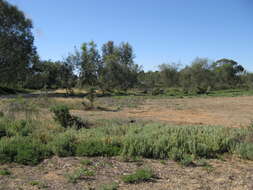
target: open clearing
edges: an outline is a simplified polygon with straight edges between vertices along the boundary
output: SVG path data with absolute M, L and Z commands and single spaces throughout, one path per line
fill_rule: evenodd
M 74 110 L 73 112 L 82 117 L 85 116 L 89 118 L 96 118 L 113 119 L 111 118 L 124 119 L 128 118 L 131 119 L 139 119 L 156 121 L 177 124 L 219 125 L 230 127 L 242 127 L 249 126 L 253 118 L 253 96 L 247 96 L 243 97 L 221 97 L 191 98 L 169 99 L 144 99 L 133 97 L 137 99 L 136 103 L 126 100 L 125 107 L 119 111 L 115 112 L 101 111 L 90 111 Z M 104 98 L 99 101 L 106 105 L 107 105 L 110 100 L 109 98 Z M 129 101 L 129 104 L 126 102 Z
M 83 157 L 74 157 L 60 158 L 56 156 L 45 160 L 37 166 L 25 166 L 13 163 L 9 164 L 0 165 L 0 170 L 6 169 L 10 171 L 10 175 L 0 175 L 0 190 L 32 190 L 39 189 L 62 190 L 66 189 L 73 190 L 107 190 L 102 188 L 102 185 L 116 183 L 119 189 L 125 190 L 129 189 L 134 190 L 160 190 L 189 189 L 193 190 L 197 189 L 202 190 L 224 189 L 231 190 L 253 190 L 253 161 L 245 160 L 229 155 L 225 155 L 220 159 L 209 159 L 205 165 L 185 167 L 176 162 L 168 160 L 163 160 L 143 159 L 131 161 L 126 161 L 119 157 L 105 158 L 107 157 L 95 157 L 91 158 Z M 55 102 L 68 105 L 71 109 L 71 113 L 93 122 L 107 120 L 122 120 L 128 122 L 157 122 L 181 125 L 208 125 L 212 126 L 219 125 L 229 127 L 248 127 L 253 119 L 253 96 L 231 97 L 204 97 L 182 98 L 148 98 L 133 96 L 131 97 L 105 97 L 96 99 L 95 104 L 110 109 L 106 111 L 97 110 L 89 111 L 84 110 L 81 104 L 84 98 L 65 98 L 57 97 L 46 100 L 41 99 L 37 103 L 41 104 L 40 111 L 39 120 L 52 120 L 52 115 L 48 108 Z M 133 173 L 137 168 L 153 168 L 156 177 L 150 181 L 136 184 L 127 184 L 122 181 L 121 176 L 126 174 Z M 81 168 L 87 168 L 93 171 L 94 175 L 77 179 L 76 183 L 71 183 L 66 175 L 71 173 Z M 92 164 L 86 165 L 82 165 L 82 160 L 90 160 Z M 4 108 L 5 103 L 10 99 L 2 99 L 0 107 Z M 31 98 L 32 102 L 37 99 Z

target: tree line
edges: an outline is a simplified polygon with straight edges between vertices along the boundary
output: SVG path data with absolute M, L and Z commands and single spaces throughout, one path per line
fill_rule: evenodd
M 0 85 L 36 89 L 48 88 L 46 89 L 64 88 L 70 90 L 74 87 L 83 87 L 90 86 L 99 88 L 104 92 L 116 89 L 125 91 L 131 88 L 138 88 L 146 91 L 156 88 L 180 88 L 187 93 L 190 92 L 205 93 L 213 89 L 242 88 L 252 88 L 253 74 L 246 71 L 243 66 L 233 60 L 225 58 L 215 61 L 211 61 L 206 58 L 196 58 L 191 64 L 184 67 L 178 64 L 172 63 L 161 64 L 158 71 L 143 71 L 142 67 L 135 63 L 135 54 L 132 46 L 127 42 L 116 44 L 112 41 L 108 41 L 99 49 L 94 41 L 83 43 L 81 47 L 62 60 L 57 61 L 45 60 L 41 60 L 34 45 L 34 37 L 32 31 L 33 26 L 31 20 L 25 17 L 24 13 L 14 6 L 4 0 L 0 0 Z

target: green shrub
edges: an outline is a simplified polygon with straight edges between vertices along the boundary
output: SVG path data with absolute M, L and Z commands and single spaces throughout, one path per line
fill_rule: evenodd
M 1 110 L 0 113 L 0 118 L 4 117 L 4 114 Z
M 238 144 L 237 151 L 242 158 L 244 159 L 253 160 L 253 143 L 243 143 L 239 145 Z
M 76 138 L 72 131 L 67 131 L 67 132 L 60 134 L 54 138 L 52 143 L 50 145 L 51 149 L 54 154 L 62 157 L 71 156 L 75 155 L 76 149 Z
M 77 183 L 77 181 L 83 178 L 90 177 L 95 175 L 95 172 L 94 171 L 82 168 L 78 168 L 80 169 L 76 169 L 73 173 L 67 174 L 66 175 L 67 178 L 69 182 L 73 183 Z
M 186 154 L 184 154 L 181 159 L 180 162 L 181 164 L 185 166 L 189 166 L 194 165 L 193 160 L 193 159 L 192 155 Z
M 80 144 L 77 144 L 76 154 L 79 156 L 114 156 L 119 155 L 120 151 L 120 145 L 116 144 L 113 144 L 105 143 L 98 139 L 89 139 L 89 140 L 81 142 Z
M 71 118 L 72 118 L 69 112 L 69 108 L 67 106 L 63 105 L 57 105 L 53 107 L 49 110 L 54 113 L 54 117 L 55 121 L 59 122 L 60 125 L 65 128 L 69 127 L 71 122 Z
M 151 180 L 153 177 L 154 179 L 154 174 L 152 170 L 150 169 L 138 169 L 135 173 L 127 175 L 122 176 L 122 180 L 126 183 L 138 183 Z
M 11 172 L 7 169 L 0 169 L 0 175 L 3 176 L 7 176 L 11 175 Z
M 101 190 L 117 190 L 118 188 L 118 184 L 117 183 L 113 183 L 111 184 L 107 184 L 103 185 L 98 189 Z
M 47 146 L 43 144 L 36 140 L 29 137 L 11 137 L 13 138 L 8 138 L 0 140 L 0 163 L 3 163 L 14 162 L 26 165 L 33 165 L 37 164 L 44 159 L 50 156 L 51 154 Z
M 76 116 L 72 116 L 69 111 L 69 108 L 67 106 L 63 105 L 59 105 L 55 106 L 50 109 L 54 114 L 54 120 L 58 122 L 61 126 L 65 128 L 72 127 L 77 128 L 75 129 L 88 128 L 88 122 L 85 122 L 80 118 Z

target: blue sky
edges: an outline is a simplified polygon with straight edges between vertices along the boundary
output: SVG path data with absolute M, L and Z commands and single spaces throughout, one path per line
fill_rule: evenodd
M 48 59 L 57 60 L 67 56 L 69 52 L 73 51 L 75 46 L 79 47 L 81 43 L 93 40 L 100 46 L 109 40 L 112 40 L 118 43 L 122 41 L 129 42 L 134 48 L 136 56 L 135 62 L 143 66 L 145 70 L 156 70 L 158 65 L 167 62 L 179 62 L 183 65 L 189 64 L 195 57 L 207 57 L 213 60 L 221 58 L 230 58 L 237 61 L 250 71 L 253 71 L 253 0 L 71 0 L 8 0 L 9 2 L 18 6 L 27 16 L 33 20 L 35 37 L 35 44 L 42 59 Z

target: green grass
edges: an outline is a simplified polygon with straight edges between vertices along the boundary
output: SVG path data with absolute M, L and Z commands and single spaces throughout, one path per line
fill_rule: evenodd
M 122 176 L 122 178 L 123 182 L 128 183 L 138 183 L 142 182 L 149 181 L 153 178 L 155 177 L 155 176 L 152 170 L 150 169 L 138 169 L 138 171 L 137 169 L 135 173 L 134 171 L 134 173 Z

